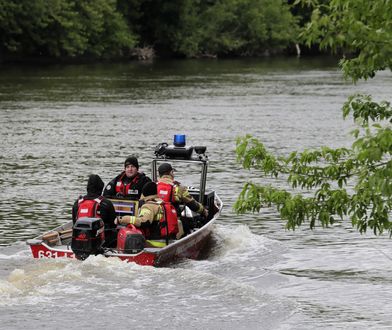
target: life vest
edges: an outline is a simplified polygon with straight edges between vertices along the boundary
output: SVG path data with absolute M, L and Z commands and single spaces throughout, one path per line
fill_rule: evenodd
M 82 196 L 78 201 L 78 206 L 77 219 L 84 217 L 95 218 L 101 218 L 100 211 L 100 204 L 103 200 L 103 196 L 100 196 L 92 200 L 90 199 L 84 199 Z
M 164 201 L 166 203 L 175 203 L 174 192 L 175 185 L 170 183 L 160 182 L 158 182 L 157 187 L 157 191 L 158 197 Z
M 174 204 L 170 203 L 163 202 L 162 206 L 164 214 L 160 220 L 160 229 L 161 237 L 165 238 L 168 237 L 175 237 L 179 230 L 178 227 L 178 217 L 176 209 L 173 205 Z
M 133 178 L 131 182 L 126 185 L 123 183 L 123 179 L 125 175 L 125 171 L 117 181 L 115 189 L 116 193 L 120 193 L 125 196 L 129 196 L 130 195 L 136 198 L 137 200 L 139 197 L 139 191 L 136 189 L 132 189 L 132 186 L 136 185 L 138 183 L 139 179 L 139 174 L 138 174 Z
M 162 206 L 164 215 L 160 221 L 161 235 L 163 237 L 171 236 L 175 236 L 178 232 L 178 217 L 177 210 L 174 204 L 175 204 L 174 192 L 175 186 L 174 184 L 162 182 L 158 182 L 157 187 L 157 192 L 158 196 L 163 202 Z

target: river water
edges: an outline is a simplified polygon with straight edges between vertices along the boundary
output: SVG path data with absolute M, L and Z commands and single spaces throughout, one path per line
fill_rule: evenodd
M 70 65 L 66 66 L 0 66 L 0 204 L 0 322 L 3 329 L 33 329 L 42 328 L 67 329 L 257 329 L 392 329 L 391 305 L 392 278 L 391 241 L 387 236 L 360 235 L 347 223 L 324 229 L 309 230 L 306 226 L 294 232 L 286 230 L 275 209 L 265 209 L 259 214 L 235 215 L 232 206 L 244 182 L 250 180 L 269 183 L 270 179 L 261 179 L 256 171 L 244 171 L 235 161 L 235 138 L 249 133 L 263 141 L 268 148 L 282 155 L 294 150 L 323 146 L 349 146 L 352 140 L 348 132 L 354 127 L 351 120 L 342 121 L 341 105 L 350 94 L 357 92 L 371 93 L 379 100 L 390 99 L 392 84 L 391 73 L 383 72 L 371 81 L 353 85 L 344 81 L 333 59 L 302 59 L 192 61 L 160 61 L 153 63 Z M 90 173 L 98 173 L 106 183 L 120 171 L 126 155 L 137 155 L 143 171 L 150 175 L 150 161 L 156 144 L 170 141 L 175 133 L 187 134 L 187 144 L 207 146 L 210 162 L 207 188 L 216 190 L 225 205 L 214 231 L 214 241 L 207 259 L 196 261 L 183 261 L 166 268 L 143 267 L 97 256 L 82 262 L 74 260 L 33 260 L 25 241 L 70 219 L 71 207 L 75 199 L 85 192 L 86 179 Z

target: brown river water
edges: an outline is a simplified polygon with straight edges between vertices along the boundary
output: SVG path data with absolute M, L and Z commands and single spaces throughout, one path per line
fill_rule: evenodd
M 244 171 L 235 160 L 235 138 L 248 133 L 262 140 L 268 148 L 279 154 L 326 145 L 334 147 L 351 145 L 352 120 L 342 120 L 341 104 L 354 92 L 372 93 L 377 100 L 391 100 L 392 77 L 390 72 L 382 72 L 373 80 L 353 85 L 344 81 L 334 59 L 290 59 L 265 60 L 159 61 L 154 63 L 102 64 L 58 66 L 0 66 L 0 320 L 2 329 L 283 329 L 391 329 L 392 277 L 391 241 L 388 236 L 360 235 L 346 222 L 331 228 L 310 230 L 306 226 L 294 232 L 286 230 L 275 209 L 265 209 L 258 214 L 236 215 L 231 208 L 246 180 L 269 183 L 271 179 L 262 179 L 256 171 Z M 189 145 L 206 145 L 210 161 L 207 189 L 215 189 L 225 205 L 215 227 L 212 246 L 207 259 L 196 261 L 185 260 L 166 268 L 144 267 L 98 256 L 85 261 L 32 259 L 25 241 L 69 220 L 73 201 L 84 191 L 89 173 L 99 174 L 106 183 L 120 171 L 127 155 L 137 155 L 143 171 L 150 176 L 150 163 L 154 148 L 160 142 L 171 142 L 173 134 L 186 134 Z

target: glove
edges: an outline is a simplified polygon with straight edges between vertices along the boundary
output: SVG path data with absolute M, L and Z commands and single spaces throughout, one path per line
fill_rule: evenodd
M 135 224 L 136 217 L 134 216 L 122 216 L 124 217 L 120 217 L 119 222 L 120 224 L 125 225 L 131 224 Z
M 119 224 L 124 225 L 128 225 L 130 222 L 130 216 L 122 216 L 124 217 L 119 217 L 119 221 L 118 219 Z
M 126 219 L 126 216 L 122 217 L 121 216 L 117 216 L 114 221 L 115 224 L 118 225 L 125 225 L 129 223 L 129 219 Z

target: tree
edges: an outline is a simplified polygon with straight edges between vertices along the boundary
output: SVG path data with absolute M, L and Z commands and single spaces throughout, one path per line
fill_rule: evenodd
M 142 23 L 137 24 L 139 33 L 142 41 L 149 45 L 153 45 L 160 53 L 176 54 L 187 57 L 195 57 L 201 55 L 259 55 L 269 51 L 278 52 L 287 47 L 298 35 L 296 19 L 290 12 L 290 8 L 284 1 L 268 0 L 210 0 L 206 1 L 194 0 L 163 0 L 157 1 L 149 0 L 143 2 L 140 8 L 141 15 L 137 20 Z
M 302 152 L 292 152 L 288 157 L 278 157 L 270 153 L 260 141 L 248 135 L 237 140 L 237 157 L 245 169 L 254 168 L 260 170 L 264 175 L 283 176 L 287 179 L 290 191 L 269 186 L 264 186 L 249 182 L 245 184 L 234 206 L 235 210 L 240 213 L 249 211 L 258 212 L 263 206 L 276 205 L 283 220 L 287 220 L 287 228 L 294 229 L 307 221 L 312 229 L 318 221 L 323 226 L 328 226 L 347 217 L 351 219 L 352 225 L 362 233 L 371 228 L 376 235 L 386 231 L 392 236 L 391 210 L 392 205 L 392 109 L 389 102 L 375 103 L 369 95 L 352 95 L 343 106 L 344 119 L 351 113 L 358 127 L 352 133 L 355 139 L 351 148 L 341 148 L 335 149 L 324 147 L 317 150 L 306 150 Z M 296 4 L 311 3 L 314 8 L 311 21 L 306 25 L 302 37 L 310 44 L 319 43 L 322 48 L 328 47 L 335 51 L 350 52 L 350 57 L 344 56 L 341 63 L 344 74 L 355 81 L 361 78 L 366 79 L 373 76 L 379 70 L 392 67 L 392 9 L 389 1 L 377 0 L 369 2 L 364 0 L 333 0 L 322 4 L 312 0 L 302 0 Z M 308 190 L 306 195 L 296 192 L 298 188 Z
M 100 57 L 121 56 L 123 50 L 132 48 L 136 42 L 136 38 L 128 27 L 122 14 L 117 11 L 116 0 L 98 0 L 94 1 L 86 0 L 0 0 L 0 51 L 10 54 L 33 56 L 42 55 L 52 57 L 71 57 L 88 55 L 89 56 Z
M 392 69 L 392 4 L 387 0 L 376 0 L 372 1 L 362 0 L 332 0 L 328 1 L 316 0 L 296 0 L 295 5 L 308 5 L 313 7 L 313 11 L 310 22 L 306 25 L 303 34 L 303 38 L 308 45 L 315 43 L 320 45 L 320 48 L 324 49 L 328 48 L 336 52 L 342 52 L 348 55 L 344 55 L 341 61 L 341 66 L 346 77 L 350 77 L 355 81 L 362 78 L 366 79 L 374 77 L 376 72 L 387 68 Z
M 204 24 L 201 33 L 200 47 L 203 52 L 215 54 L 244 55 L 258 56 L 270 52 L 278 52 L 287 47 L 290 43 L 294 43 L 298 33 L 296 18 L 290 12 L 289 6 L 284 1 L 266 0 L 228 0 L 224 1 L 217 1 L 201 14 L 202 22 L 208 22 L 208 24 Z
M 121 57 L 128 50 L 136 46 L 145 47 L 152 47 L 161 55 L 176 55 L 184 57 L 196 57 L 202 55 L 223 55 L 246 56 L 280 52 L 295 42 L 298 36 L 297 19 L 291 13 L 287 1 L 264 0 L 120 0 L 0 0 L 0 55 L 20 56 L 72 57 L 85 56 L 99 58 Z
M 141 28 L 140 33 L 143 41 L 150 45 L 154 45 L 155 48 L 162 53 L 176 54 L 190 56 L 197 54 L 199 46 L 199 34 L 201 22 L 199 14 L 201 5 L 198 0 L 171 0 L 151 1 L 143 2 L 142 11 L 143 14 L 141 18 L 144 24 L 140 24 Z

